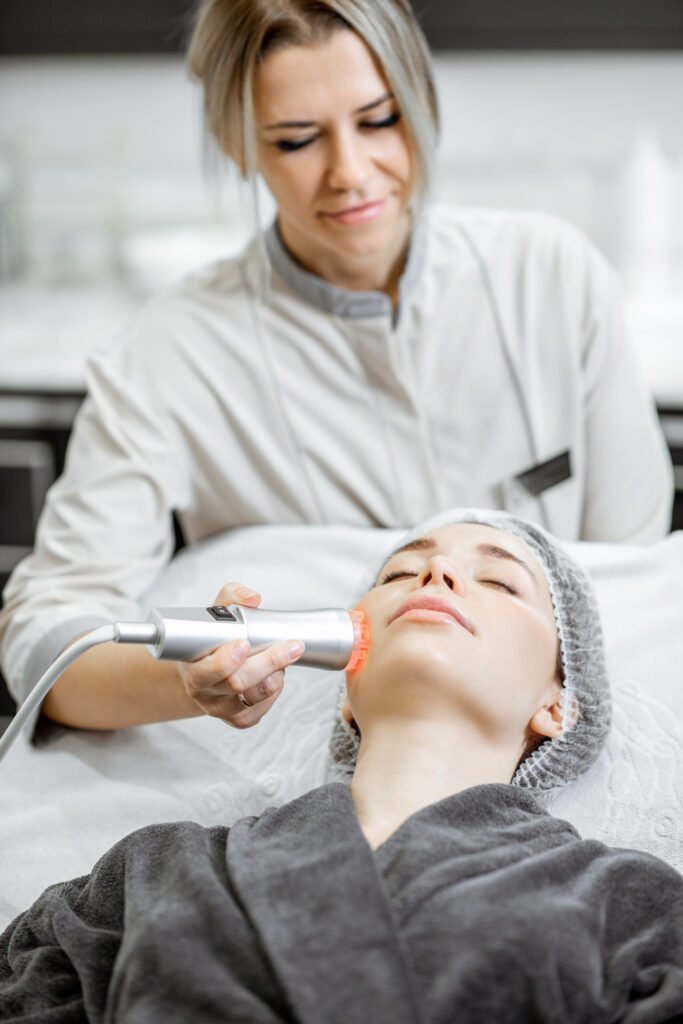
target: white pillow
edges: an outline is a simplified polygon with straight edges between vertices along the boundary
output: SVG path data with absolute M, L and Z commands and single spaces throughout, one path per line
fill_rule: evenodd
M 590 571 L 595 584 L 603 619 L 609 672 L 614 702 L 614 723 L 606 748 L 591 770 L 551 801 L 550 812 L 571 821 L 585 837 L 593 837 L 615 846 L 633 847 L 656 855 L 683 871 L 683 532 L 678 531 L 652 547 L 576 544 L 569 547 Z

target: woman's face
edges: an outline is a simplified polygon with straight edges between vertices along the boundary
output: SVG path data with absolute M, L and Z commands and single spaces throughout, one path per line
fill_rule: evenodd
M 258 137 L 258 167 L 278 205 L 280 228 L 289 247 L 304 265 L 315 272 L 330 259 L 394 259 L 397 251 L 402 251 L 408 236 L 408 208 L 413 186 L 411 150 L 400 114 L 384 76 L 364 42 L 352 31 L 342 30 L 334 32 L 326 42 L 309 46 L 289 46 L 267 55 L 257 68 L 254 80 L 254 100 Z
M 353 716 L 362 732 L 375 716 L 427 716 L 439 721 L 455 713 L 488 740 L 514 743 L 524 736 L 538 707 L 555 705 L 562 685 L 557 676 L 558 639 L 550 594 L 542 567 L 528 546 L 518 537 L 484 525 L 464 523 L 441 527 L 389 558 L 374 588 L 359 602 L 370 624 L 370 649 L 360 672 L 347 676 L 348 716 Z

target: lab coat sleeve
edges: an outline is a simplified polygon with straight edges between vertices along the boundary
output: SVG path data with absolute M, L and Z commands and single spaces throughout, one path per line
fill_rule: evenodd
M 40 520 L 34 552 L 16 568 L 4 592 L 5 605 L 0 614 L 0 652 L 3 672 L 15 699 L 22 700 L 55 657 L 75 637 L 99 625 L 120 619 L 139 619 L 139 601 L 173 553 L 172 509 L 182 507 L 188 496 L 187 454 L 171 413 L 154 393 L 154 382 L 129 372 L 125 356 L 97 356 L 92 359 L 88 371 L 88 395 L 74 425 L 63 476 L 51 488 Z
M 593 251 L 593 269 L 582 355 L 585 386 L 583 396 L 586 458 L 584 511 L 581 536 L 585 540 L 632 543 L 652 543 L 670 531 L 673 499 L 673 474 L 670 457 L 657 417 L 656 410 L 628 339 L 624 318 L 622 289 L 618 277 L 597 252 Z

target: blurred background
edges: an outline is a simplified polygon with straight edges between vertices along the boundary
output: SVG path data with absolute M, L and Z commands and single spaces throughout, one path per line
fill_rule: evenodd
M 70 426 L 83 394 L 83 362 L 92 347 L 107 343 L 150 295 L 192 267 L 240 248 L 250 231 L 248 205 L 236 176 L 227 170 L 209 180 L 202 164 L 201 96 L 185 71 L 182 50 L 190 28 L 192 4 L 185 0 L 97 0 L 2 0 L 0 7 L 0 584 L 30 546 L 45 490 L 61 469 Z M 674 526 L 683 526 L 683 4 L 677 0 L 430 0 L 418 0 L 416 7 L 433 48 L 443 120 L 438 195 L 456 203 L 540 209 L 568 219 L 587 232 L 623 276 L 629 327 L 645 374 L 654 390 L 677 469 L 680 492 Z

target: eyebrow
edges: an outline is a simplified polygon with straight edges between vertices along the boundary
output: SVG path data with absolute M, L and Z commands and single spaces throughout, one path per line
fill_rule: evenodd
M 527 562 L 507 549 L 495 544 L 487 543 L 479 543 L 474 550 L 483 555 L 512 561 L 521 566 L 529 575 L 533 581 L 537 583 L 536 576 Z M 438 546 L 436 540 L 430 536 L 423 536 L 407 543 L 393 552 L 390 558 L 407 551 L 432 550 Z
M 309 121 L 282 121 L 270 125 L 264 126 L 263 131 L 279 130 L 285 128 L 307 128 L 314 127 L 317 122 Z M 373 109 L 394 98 L 392 92 L 386 92 L 382 96 L 359 108 L 354 113 L 356 114 L 365 113 Z
M 491 544 L 483 543 L 476 546 L 476 550 L 481 554 L 512 561 L 519 565 L 528 573 L 532 580 L 536 583 L 536 576 L 526 561 L 508 550 L 497 545 Z
M 390 557 L 393 558 L 394 556 L 407 551 L 424 550 L 430 550 L 436 547 L 437 543 L 433 537 L 429 536 L 424 536 L 416 539 L 405 544 L 394 551 Z

